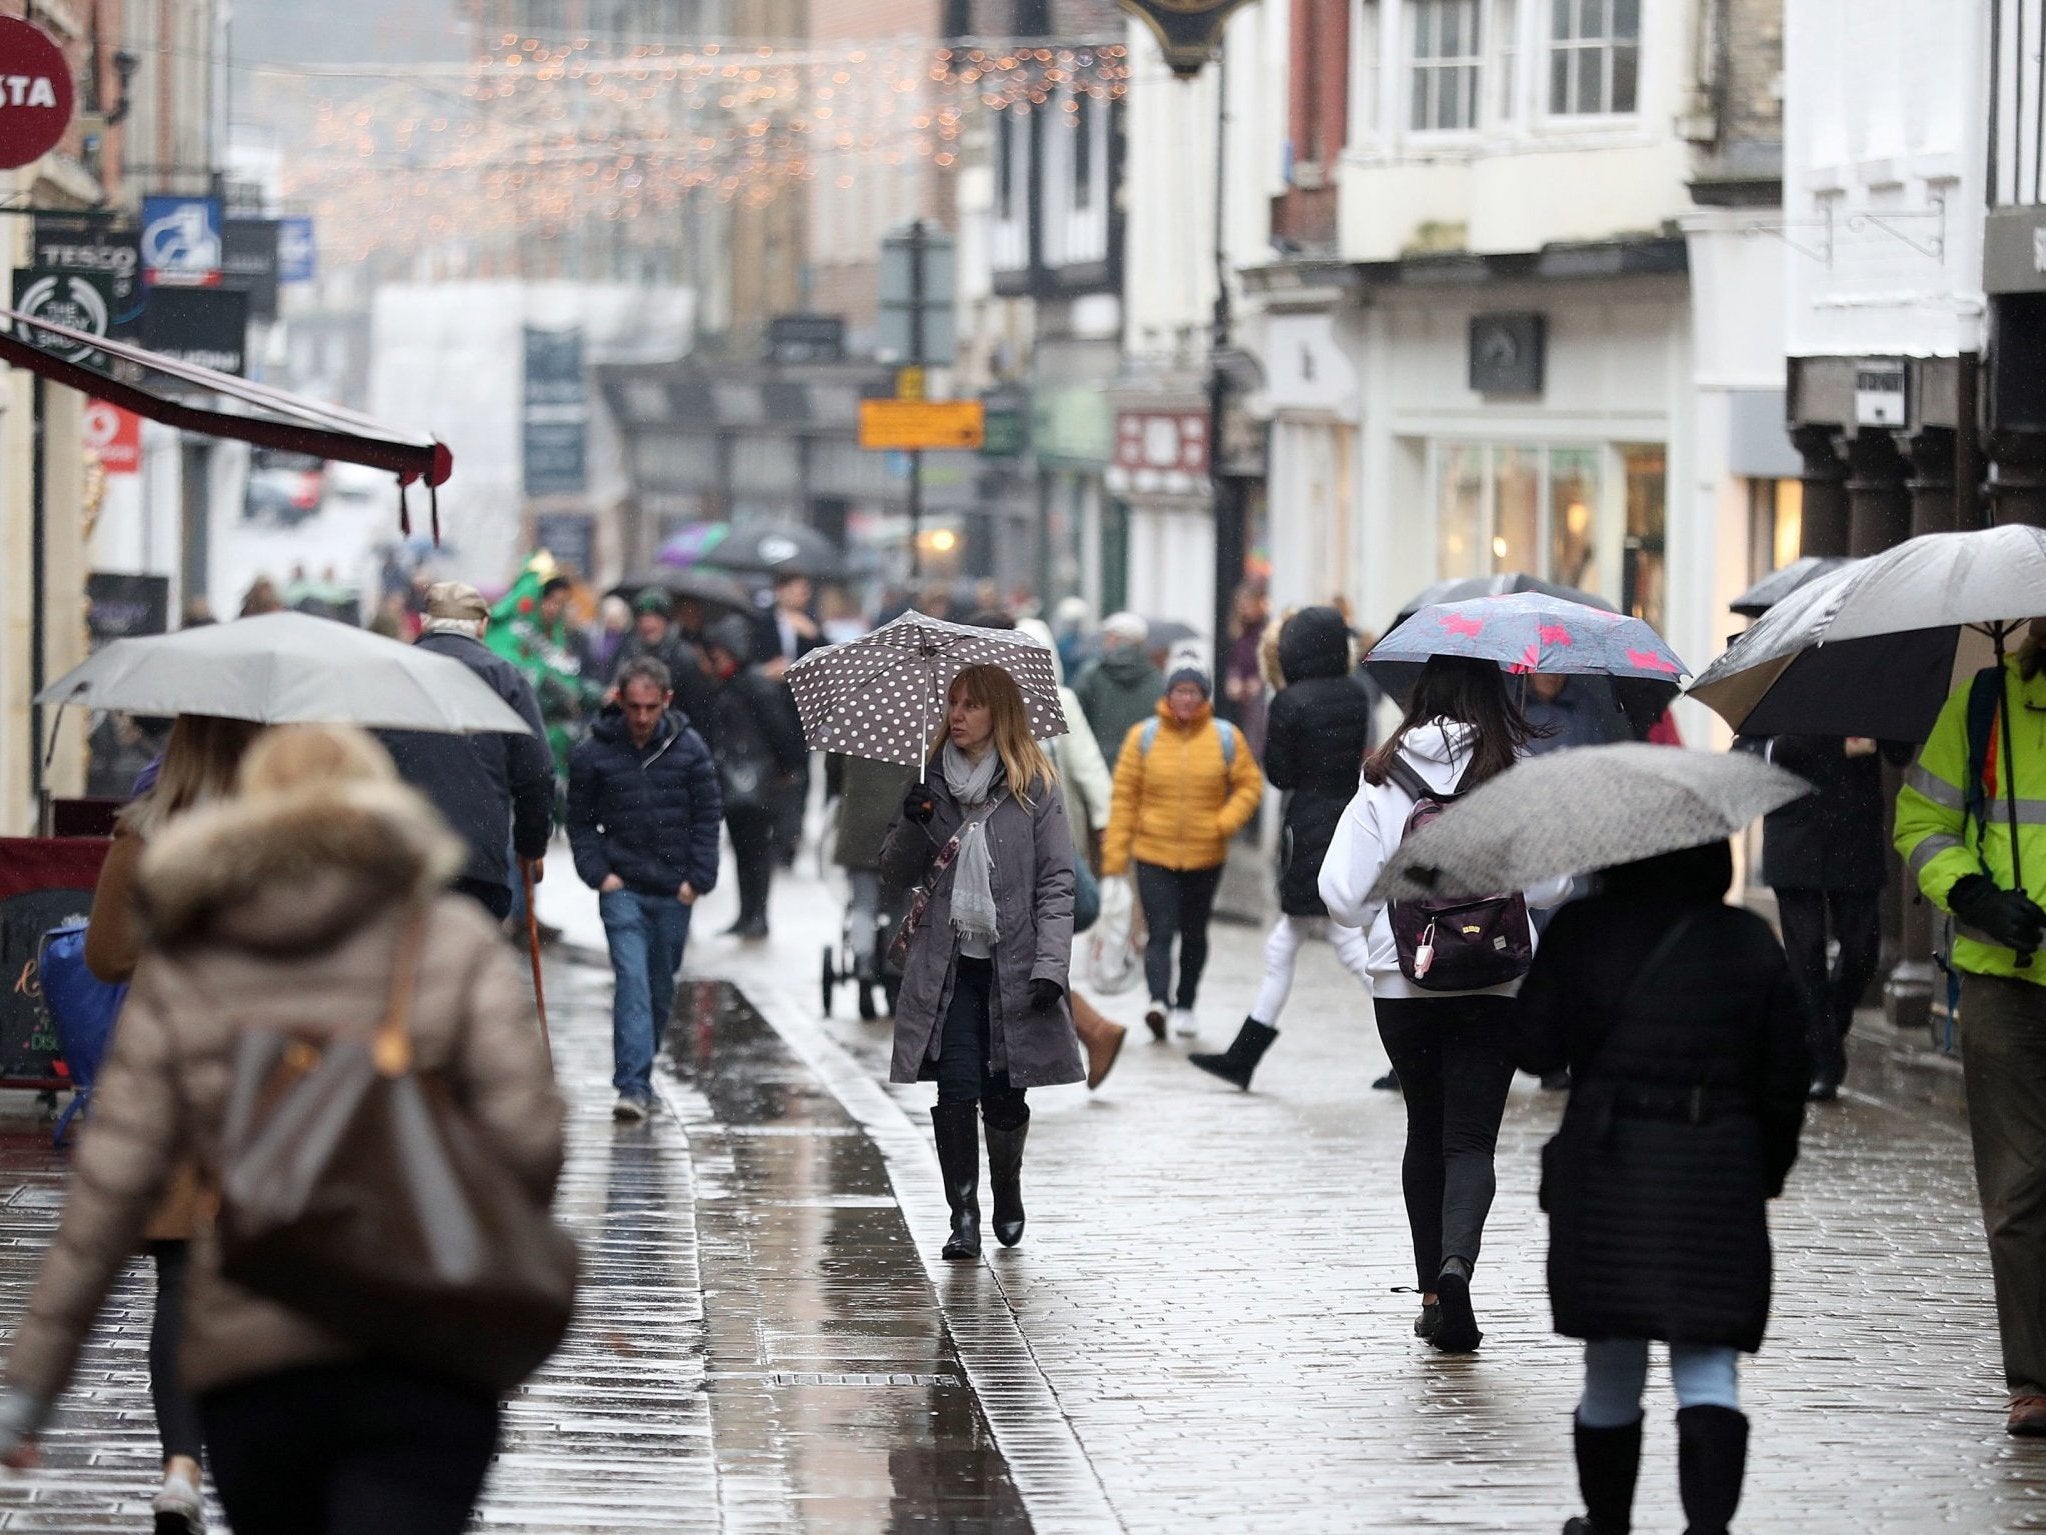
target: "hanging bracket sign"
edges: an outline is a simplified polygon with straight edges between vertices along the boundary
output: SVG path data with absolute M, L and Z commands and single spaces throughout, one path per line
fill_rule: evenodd
M 1215 56 L 1226 21 L 1249 0 L 1118 0 L 1120 8 L 1144 21 L 1156 35 L 1167 63 L 1175 75 L 1191 79 Z
M 0 17 L 0 168 L 15 168 L 30 164 L 56 147 L 71 124 L 75 109 L 75 93 L 70 66 L 57 42 L 41 29 L 22 19 Z

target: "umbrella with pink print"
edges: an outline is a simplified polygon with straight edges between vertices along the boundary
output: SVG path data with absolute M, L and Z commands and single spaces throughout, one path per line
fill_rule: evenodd
M 1433 605 L 1419 609 L 1387 635 L 1368 655 L 1365 663 L 1373 678 L 1397 697 L 1412 687 L 1422 666 L 1433 656 L 1447 655 L 1492 661 L 1510 674 L 1597 675 L 1663 685 L 1673 698 L 1688 669 L 1651 626 L 1640 619 L 1531 591 Z

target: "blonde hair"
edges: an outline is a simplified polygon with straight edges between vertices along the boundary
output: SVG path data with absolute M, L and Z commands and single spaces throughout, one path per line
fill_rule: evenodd
M 239 788 L 246 795 L 287 793 L 305 788 L 355 782 L 383 783 L 397 780 L 396 768 L 384 747 L 365 731 L 352 725 L 301 724 L 276 727 L 267 732 L 242 761 Z
M 202 804 L 227 798 L 234 792 L 238 772 L 246 754 L 267 728 L 260 722 L 199 714 L 182 714 L 174 720 L 152 789 L 123 809 L 118 822 L 124 830 L 143 837 L 153 836 L 177 815 Z
M 1019 685 L 1004 668 L 989 663 L 966 666 L 955 676 L 947 691 L 948 702 L 955 697 L 990 710 L 994 746 L 1001 760 L 1010 793 L 1020 803 L 1029 804 L 1028 791 L 1039 780 L 1048 788 L 1057 783 L 1057 771 L 1032 732 L 1027 708 Z

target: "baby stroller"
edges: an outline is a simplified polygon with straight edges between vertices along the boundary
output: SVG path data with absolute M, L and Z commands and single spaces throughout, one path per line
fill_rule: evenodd
M 877 873 L 853 869 L 854 894 L 849 900 L 838 944 L 824 948 L 821 973 L 823 1016 L 831 1018 L 835 993 L 839 986 L 854 987 L 858 1016 L 864 1021 L 872 1021 L 894 1009 L 902 975 L 888 964 L 888 950 L 907 909 L 906 893 L 895 887 L 881 886 Z M 869 878 L 877 888 L 869 899 L 860 887 Z

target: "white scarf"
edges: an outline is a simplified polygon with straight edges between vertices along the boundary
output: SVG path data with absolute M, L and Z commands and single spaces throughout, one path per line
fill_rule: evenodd
M 991 748 L 976 765 L 957 746 L 947 742 L 940 761 L 946 785 L 962 812 L 960 842 L 954 865 L 951 922 L 962 941 L 991 950 L 998 937 L 996 908 L 992 888 L 992 861 L 985 834 L 986 811 L 992 808 L 991 794 L 1002 762 L 999 753 Z

